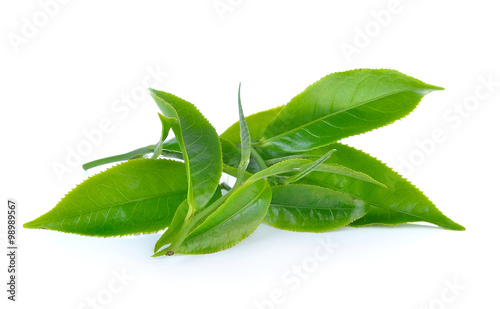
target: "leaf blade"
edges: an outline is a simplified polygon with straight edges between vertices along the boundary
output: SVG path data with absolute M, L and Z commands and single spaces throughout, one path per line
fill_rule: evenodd
M 247 182 L 251 182 L 270 177 L 290 173 L 295 173 L 292 176 L 299 174 L 304 170 L 308 170 L 309 174 L 313 172 L 308 169 L 312 164 L 314 167 L 314 161 L 304 159 L 296 158 L 281 161 L 264 170 L 258 172 L 250 176 L 247 180 Z M 323 164 L 325 163 L 315 166 L 315 171 L 342 175 L 351 178 L 357 179 L 361 181 L 368 182 L 386 188 L 386 186 L 365 173 L 360 172 L 339 164 Z
M 241 142 L 240 146 L 241 152 L 241 158 L 238 169 L 238 174 L 236 182 L 236 186 L 238 186 L 242 183 L 244 179 L 245 173 L 250 162 L 251 147 L 251 139 L 250 134 L 243 111 L 240 94 L 241 90 L 241 82 L 238 91 L 238 106 L 239 114 L 240 134 L 240 138 Z
M 340 175 L 329 174 L 318 172 L 313 172 L 303 179 L 305 183 L 326 187 L 344 192 L 352 196 L 363 200 L 372 206 L 365 216 L 350 225 L 359 226 L 374 224 L 383 224 L 394 225 L 411 222 L 425 221 L 447 229 L 456 230 L 464 230 L 464 227 L 448 218 L 417 188 L 412 184 L 379 160 L 361 151 L 343 144 L 337 143 L 309 152 L 316 155 L 326 151 L 331 148 L 337 149 L 336 155 L 327 160 L 328 163 L 339 164 L 355 169 L 375 177 L 388 186 L 389 190 L 384 189 L 369 183 L 347 178 Z
M 211 253 L 223 250 L 233 246 L 240 242 L 251 234 L 255 230 L 265 217 L 271 198 L 271 191 L 268 181 L 262 180 L 257 182 L 249 184 L 245 184 L 236 190 L 225 202 L 225 203 L 209 216 L 186 238 L 182 244 L 175 252 L 185 254 L 200 254 Z M 158 256 L 165 255 L 169 248 L 160 251 L 152 256 Z
M 184 164 L 180 162 L 167 160 L 139 159 L 122 163 L 89 178 L 72 190 L 50 211 L 36 219 L 25 224 L 25 228 L 40 228 L 91 236 L 119 236 L 140 233 L 152 233 L 167 227 L 170 223 L 175 211 L 187 194 L 187 183 Z
M 330 74 L 310 86 L 303 92 L 291 100 L 268 125 L 261 140 L 257 143 L 257 147 L 266 147 L 275 151 L 294 152 L 306 151 L 326 145 L 346 137 L 366 132 L 391 123 L 409 114 L 416 106 L 425 94 L 442 88 L 430 85 L 393 70 L 374 70 L 364 69 Z
M 154 252 L 157 252 L 166 245 L 170 244 L 175 238 L 180 231 L 184 223 L 187 219 L 189 207 L 186 199 L 178 208 L 175 213 L 171 223 L 167 230 L 165 231 L 155 244 Z M 209 205 L 219 199 L 222 195 L 221 187 L 219 186 L 213 196 L 209 202 Z
M 170 117 L 166 117 L 159 113 L 158 114 L 158 115 L 161 121 L 162 126 L 162 130 L 159 142 L 157 144 L 153 153 L 152 158 L 155 159 L 160 155 L 163 149 L 163 142 L 165 141 L 172 126 L 177 120 L 176 118 Z
M 246 121 L 252 141 L 258 141 L 262 136 L 267 126 L 271 121 L 281 110 L 285 106 L 278 106 L 278 107 L 263 111 L 255 113 L 246 117 L 245 116 Z M 232 125 L 219 136 L 230 141 L 235 144 L 239 144 L 241 139 L 240 138 L 240 125 L 239 121 Z

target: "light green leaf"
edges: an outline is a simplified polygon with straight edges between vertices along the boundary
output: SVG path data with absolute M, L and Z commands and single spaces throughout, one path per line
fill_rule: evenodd
M 182 152 L 188 177 L 188 196 L 187 200 L 190 207 L 194 210 L 198 210 L 204 207 L 213 195 L 219 183 L 222 172 L 222 159 L 221 148 L 218 136 L 215 130 L 212 126 L 195 107 L 194 105 L 169 93 L 150 89 L 153 97 L 161 111 L 165 116 L 179 119 L 174 123 L 172 128 L 176 136 L 176 139 Z
M 365 216 L 350 225 L 359 226 L 374 224 L 383 224 L 394 225 L 402 223 L 424 221 L 452 230 L 464 230 L 464 227 L 456 223 L 441 213 L 433 203 L 418 189 L 412 184 L 390 168 L 375 158 L 363 152 L 343 144 L 337 143 L 309 152 L 310 154 L 319 155 L 331 149 L 337 149 L 336 154 L 325 162 L 335 164 L 341 164 L 353 169 L 366 173 L 387 185 L 389 190 L 380 187 L 373 184 L 336 174 L 320 172 L 313 172 L 304 178 L 301 182 L 317 185 L 344 192 L 356 198 L 363 200 L 370 205 L 370 209 Z
M 263 180 L 249 184 L 245 184 L 239 188 L 216 210 L 187 237 L 179 248 L 174 253 L 193 254 L 199 254 L 210 253 L 220 251 L 233 246 L 251 234 L 258 226 L 262 221 L 268 209 L 269 204 L 271 200 L 271 190 L 268 182 Z M 165 248 L 153 256 L 165 255 L 169 248 Z
M 368 211 L 368 206 L 361 200 L 355 199 L 344 193 L 325 188 L 303 184 L 291 184 L 293 185 L 276 186 L 272 187 L 272 200 L 266 216 L 264 220 L 267 224 L 281 229 L 304 232 L 323 232 L 332 230 L 336 228 L 344 226 L 362 217 Z
M 245 118 L 242 107 L 240 94 L 241 88 L 241 82 L 238 91 L 238 104 L 239 114 L 240 134 L 240 138 L 241 142 L 240 146 L 241 152 L 241 158 L 238 169 L 238 174 L 235 186 L 239 186 L 243 182 L 246 171 L 250 161 L 251 147 L 252 149 L 251 143 L 251 139 L 248 127 Z
M 176 211 L 174 215 L 171 223 L 167 230 L 166 230 L 155 244 L 154 251 L 156 252 L 166 245 L 171 243 L 175 237 L 182 227 L 183 224 L 187 218 L 189 207 L 187 200 L 184 200 L 179 206 Z
M 46 229 L 92 236 L 118 236 L 139 233 L 150 233 L 163 229 L 169 225 L 178 206 L 187 196 L 187 183 L 184 163 L 162 159 L 157 160 L 147 159 L 138 159 L 119 164 L 89 178 L 72 190 L 50 211 L 36 219 L 25 224 L 23 227 L 37 229 Z
M 442 88 L 430 85 L 393 70 L 382 70 L 360 69 L 328 75 L 312 85 L 291 100 L 268 125 L 261 140 L 257 143 L 255 147 L 266 147 L 274 150 L 293 153 L 306 151 L 329 144 L 346 137 L 366 132 L 391 123 L 407 115 L 414 109 L 425 94 Z
M 238 168 L 242 157 L 241 150 L 236 145 L 229 141 L 221 137 L 220 141 L 222 149 L 223 161 L 225 165 L 231 167 L 231 173 L 227 173 L 235 177 L 239 176 L 238 175 Z M 247 168 L 247 173 L 257 173 L 260 169 L 257 162 L 251 156 L 250 159 L 249 164 Z
M 163 149 L 163 143 L 167 137 L 170 130 L 172 126 L 177 120 L 177 118 L 166 117 L 161 114 L 158 114 L 162 124 L 162 131 L 160 139 L 155 148 L 152 158 L 155 159 L 160 155 Z
M 166 245 L 170 244 L 173 240 L 182 227 L 183 224 L 187 218 L 188 212 L 188 205 L 186 199 L 177 209 L 174 215 L 171 223 L 167 230 L 165 231 L 155 245 L 154 250 L 156 252 Z M 220 185 L 211 199 L 209 203 L 210 204 L 214 202 L 222 196 Z

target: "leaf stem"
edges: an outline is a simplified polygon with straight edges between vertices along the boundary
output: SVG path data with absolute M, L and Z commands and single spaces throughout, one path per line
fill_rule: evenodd
M 127 153 L 122 154 L 103 158 L 86 163 L 82 166 L 84 170 L 87 170 L 101 165 L 122 161 L 124 161 L 141 157 L 145 154 L 151 152 L 153 152 L 154 148 L 155 145 L 149 145 L 151 146 L 142 147 Z M 150 148 L 153 147 L 153 149 Z

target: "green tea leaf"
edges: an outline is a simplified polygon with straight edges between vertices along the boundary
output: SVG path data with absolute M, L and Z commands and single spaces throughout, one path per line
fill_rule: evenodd
M 239 188 L 215 211 L 189 235 L 174 253 L 193 254 L 199 254 L 210 253 L 220 251 L 233 246 L 251 234 L 258 226 L 262 221 L 268 209 L 269 204 L 271 200 L 271 191 L 268 181 L 262 180 L 249 184 L 245 184 Z M 169 248 L 167 248 L 153 255 L 158 256 L 164 255 Z
M 163 114 L 168 117 L 172 117 L 179 120 L 174 123 L 172 128 L 176 136 L 176 139 L 182 152 L 188 176 L 188 203 L 193 210 L 202 209 L 213 195 L 219 183 L 222 172 L 222 159 L 221 148 L 218 136 L 215 130 L 194 105 L 169 93 L 150 89 L 152 96 Z
M 370 209 L 366 215 L 350 225 L 357 226 L 379 224 L 397 225 L 401 223 L 423 221 L 431 223 L 447 229 L 456 230 L 465 230 L 462 226 L 454 222 L 441 213 L 433 203 L 417 188 L 393 170 L 375 158 L 363 152 L 340 143 L 336 143 L 323 148 L 314 150 L 308 153 L 318 155 L 332 149 L 337 149 L 336 155 L 329 158 L 326 163 L 341 164 L 353 169 L 366 173 L 376 178 L 388 186 L 389 190 L 380 187 L 370 183 L 336 174 L 320 172 L 314 172 L 305 177 L 301 182 L 307 183 L 342 191 L 356 198 L 363 200 L 370 205 Z
M 171 223 L 166 231 L 162 235 L 155 245 L 154 250 L 156 252 L 166 245 L 170 244 L 173 240 L 182 227 L 183 224 L 187 218 L 188 212 L 188 205 L 186 199 L 177 209 L 174 215 Z M 216 191 L 214 195 L 211 199 L 209 203 L 210 204 L 214 202 L 222 196 L 221 186 L 219 186 Z
M 260 140 L 263 135 L 264 131 L 273 118 L 279 113 L 284 106 L 280 106 L 275 108 L 253 114 L 245 117 L 246 121 L 252 141 L 256 141 Z M 235 144 L 240 144 L 240 122 L 238 121 L 231 126 L 224 132 L 219 136 L 230 141 Z
M 250 161 L 251 147 L 252 149 L 251 143 L 251 139 L 249 131 L 242 108 L 240 92 L 241 90 L 241 82 L 238 91 L 238 104 L 239 114 L 240 134 L 240 138 L 241 142 L 240 146 L 241 152 L 241 158 L 238 169 L 238 173 L 235 187 L 238 186 L 243 182 L 246 171 Z
M 166 231 L 162 235 L 158 240 L 155 245 L 154 250 L 156 252 L 160 249 L 166 245 L 171 243 L 176 235 L 181 229 L 183 224 L 187 218 L 189 207 L 187 200 L 184 200 L 179 206 L 176 211 L 174 215 L 171 223 Z
M 266 147 L 277 151 L 292 152 L 302 152 L 326 145 L 346 137 L 366 132 L 391 123 L 407 115 L 414 109 L 425 94 L 442 88 L 430 85 L 393 70 L 382 70 L 360 69 L 328 75 L 310 86 L 303 92 L 292 99 L 268 125 L 261 140 L 257 143 L 256 147 Z
M 70 192 L 50 211 L 36 219 L 25 224 L 24 227 L 35 229 L 39 228 L 93 236 L 118 236 L 139 233 L 150 233 L 163 229 L 169 225 L 177 208 L 186 197 L 187 193 L 187 183 L 184 163 L 162 159 L 157 160 L 147 159 L 138 159 L 121 163 L 87 179 Z
M 266 169 L 256 173 L 246 180 L 248 183 L 273 176 L 280 175 L 292 176 L 300 173 L 304 170 L 309 170 L 309 166 L 314 165 L 314 162 L 306 159 L 288 159 L 280 162 Z M 320 164 L 314 170 L 323 172 L 342 175 L 346 177 L 356 179 L 362 181 L 371 183 L 381 187 L 386 188 L 386 186 L 369 176 L 361 172 L 356 171 L 339 164 Z
M 272 187 L 272 200 L 268 211 L 264 220 L 267 224 L 281 229 L 304 232 L 320 232 L 329 231 L 346 225 L 362 217 L 368 211 L 368 206 L 361 200 L 355 199 L 344 193 L 326 188 L 302 184 L 291 184 L 293 185 L 276 186 Z
M 160 139 L 155 148 L 152 158 L 155 159 L 160 155 L 163 149 L 163 143 L 167 137 L 170 130 L 173 124 L 178 119 L 174 118 L 166 117 L 161 114 L 158 114 L 162 124 L 162 131 Z

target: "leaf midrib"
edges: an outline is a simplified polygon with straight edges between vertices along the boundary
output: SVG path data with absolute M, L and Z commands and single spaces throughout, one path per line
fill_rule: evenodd
M 270 207 L 275 207 L 290 208 L 301 209 L 299 208 L 308 209 L 318 209 L 337 210 L 355 210 L 356 208 L 355 206 L 349 207 L 335 207 L 321 206 L 301 205 L 289 205 L 273 203 L 271 201 Z
M 432 219 L 425 218 L 418 215 L 406 212 L 401 210 L 388 207 L 381 206 L 371 202 L 366 201 L 365 199 L 360 196 L 356 194 L 348 193 L 352 196 L 363 201 L 369 205 L 372 206 L 385 209 L 387 210 L 396 212 L 415 217 L 420 219 L 425 222 L 429 222 L 435 224 L 439 226 L 444 226 L 449 228 L 453 228 L 453 226 L 449 224 L 445 223 L 439 223 L 439 222 Z M 318 182 L 311 179 L 307 180 L 310 181 L 316 184 L 316 185 L 320 185 L 322 184 Z M 342 188 L 337 188 L 337 190 L 342 190 Z
M 144 200 L 152 199 L 165 196 L 172 196 L 181 194 L 186 192 L 186 190 L 181 190 L 183 191 L 172 191 L 172 192 L 168 194 L 164 194 L 154 195 L 142 198 L 127 201 L 122 203 L 118 203 L 98 208 L 72 215 L 65 216 L 61 216 L 56 219 L 52 219 L 39 222 L 32 225 L 34 226 L 49 223 L 55 222 L 60 220 L 64 220 L 68 218 L 80 216 L 90 213 L 106 209 L 110 209 L 114 207 L 126 204 L 132 203 L 136 203 L 140 202 Z
M 258 142 L 259 146 L 264 146 L 268 144 L 272 141 L 282 137 L 291 133 L 297 131 L 310 125 L 311 124 L 321 121 L 327 118 L 338 114 L 344 112 L 348 111 L 357 107 L 371 103 L 380 99 L 386 97 L 407 92 L 417 92 L 408 87 L 407 89 L 401 91 L 397 91 L 393 92 L 373 98 L 373 99 L 361 102 L 360 104 L 354 105 L 348 108 L 334 112 L 316 119 L 314 121 L 310 121 L 293 129 L 284 132 L 274 136 L 268 139 L 263 139 Z M 428 88 L 415 88 L 421 90 L 425 90 Z M 282 109 L 277 116 L 286 109 Z

